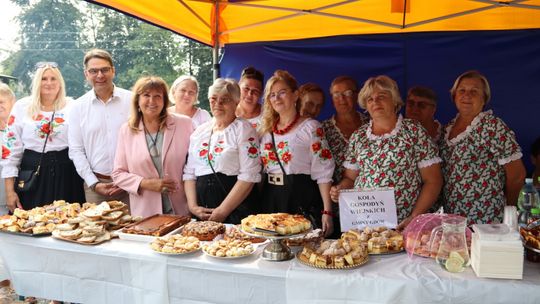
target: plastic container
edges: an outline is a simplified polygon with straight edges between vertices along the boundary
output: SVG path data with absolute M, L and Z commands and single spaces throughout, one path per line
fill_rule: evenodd
M 443 232 L 441 230 L 433 231 L 442 226 L 443 219 L 448 218 L 463 218 L 460 216 L 451 214 L 437 213 L 428 213 L 426 214 L 422 214 L 414 218 L 406 228 L 403 233 L 405 248 L 409 257 L 416 255 L 425 257 L 436 258 L 439 249 Z M 467 247 L 470 248 L 472 236 L 472 232 L 469 228 L 465 228 L 465 234 L 467 242 Z
M 529 218 L 531 215 L 531 209 L 540 207 L 540 197 L 533 184 L 533 179 L 528 177 L 525 181 L 525 185 L 521 189 L 518 200 L 518 206 L 520 214 L 519 215 L 518 222 L 519 226 L 523 227 L 529 224 Z

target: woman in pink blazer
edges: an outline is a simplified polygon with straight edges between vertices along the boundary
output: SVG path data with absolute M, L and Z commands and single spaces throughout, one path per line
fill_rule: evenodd
M 127 123 L 123 125 L 119 133 L 114 168 L 112 175 L 115 184 L 129 193 L 130 199 L 130 206 L 132 215 L 147 217 L 156 214 L 169 214 L 188 215 L 189 211 L 187 206 L 182 177 L 183 170 L 189 145 L 189 138 L 192 132 L 192 126 L 191 119 L 182 115 L 168 114 L 167 109 L 169 102 L 167 85 L 163 79 L 153 76 L 139 78 L 134 87 L 131 111 L 131 115 Z

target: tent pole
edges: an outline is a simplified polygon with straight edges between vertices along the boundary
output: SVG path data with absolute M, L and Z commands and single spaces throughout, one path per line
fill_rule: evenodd
M 219 0 L 215 0 L 215 26 L 214 37 L 213 58 L 213 78 L 214 80 L 220 77 L 219 51 L 220 44 L 219 37 L 220 36 L 219 31 Z

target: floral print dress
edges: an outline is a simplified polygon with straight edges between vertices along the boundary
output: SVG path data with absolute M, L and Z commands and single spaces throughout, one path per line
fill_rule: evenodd
M 324 135 L 324 131 L 321 125 L 318 121 L 311 119 L 306 119 L 290 132 L 282 135 L 275 134 L 274 136 L 276 145 L 275 150 L 270 133 L 264 134 L 261 139 L 261 157 L 264 173 L 283 174 L 277 159 L 278 156 L 284 168 L 286 174 L 301 174 L 310 175 L 312 180 L 317 181 L 317 183 L 328 183 L 332 181 L 332 176 L 334 169 L 334 161 Z M 273 151 L 277 151 L 277 154 Z
M 360 172 L 354 183 L 354 188 L 363 189 L 393 187 L 395 196 L 398 221 L 402 221 L 411 214 L 422 187 L 422 181 L 419 169 L 441 162 L 438 153 L 437 148 L 425 130 L 418 122 L 409 119 L 405 119 L 400 115 L 394 129 L 389 133 L 379 136 L 372 134 L 373 120 L 359 128 L 351 137 L 346 158 L 343 166 L 348 169 Z
M 27 97 L 16 102 L 8 119 L 8 126 L 3 138 L 2 153 L 2 178 L 13 177 L 17 177 L 24 150 L 27 149 L 41 153 L 43 148 L 45 138 L 47 134 L 52 128 L 52 132 L 49 135 L 48 141 L 45 152 L 52 151 L 60 151 L 68 148 L 68 133 L 67 116 L 71 108 L 72 100 L 67 100 L 66 106 L 62 109 L 55 112 L 53 121 L 50 122 L 53 112 L 49 112 L 41 111 L 31 117 L 28 114 L 28 109 L 32 100 Z
M 325 133 L 325 136 L 335 161 L 335 168 L 333 176 L 333 180 L 337 183 L 341 181 L 343 175 L 344 169 L 342 165 L 346 158 L 347 149 L 349 145 L 349 138 L 346 138 L 344 135 L 336 125 L 335 116 L 331 118 L 322 122 L 322 126 Z M 360 113 L 359 113 L 362 120 L 361 126 L 369 121 L 368 117 Z
M 504 165 L 522 157 L 521 149 L 517 142 L 514 134 L 501 119 L 497 117 L 489 110 L 478 114 L 464 132 L 449 140 L 449 135 L 455 123 L 457 117 L 452 120 L 446 127 L 440 142 L 441 156 L 443 160 L 443 174 L 444 178 L 443 195 L 443 203 L 446 212 L 461 215 L 468 218 L 468 224 L 502 222 L 504 209 L 506 202 L 504 190 L 506 180 L 505 175 Z
M 228 176 L 237 176 L 238 180 L 254 183 L 261 181 L 259 150 L 259 141 L 255 130 L 247 120 L 237 118 L 228 126 L 224 130 L 217 132 L 211 132 L 214 125 L 214 119 L 200 125 L 191 135 L 188 159 L 184 169 L 183 180 L 196 180 L 198 176 L 213 174 L 210 163 L 215 171 L 222 173 Z

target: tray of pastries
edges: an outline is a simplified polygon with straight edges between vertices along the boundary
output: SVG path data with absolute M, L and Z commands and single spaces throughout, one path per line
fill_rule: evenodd
M 304 246 L 309 243 L 317 243 L 323 240 L 323 234 L 322 229 L 318 228 L 311 231 L 304 235 L 297 237 L 286 239 L 285 241 L 288 246 Z
M 306 232 L 311 229 L 311 222 L 302 215 L 283 213 L 273 213 L 271 214 L 263 214 L 251 215 L 241 220 L 241 229 L 245 232 L 258 235 L 267 236 L 276 236 L 274 235 L 286 236 L 298 234 Z M 266 233 L 263 231 L 269 231 Z
M 341 239 L 355 239 L 366 245 L 369 254 L 375 255 L 382 254 L 389 254 L 398 253 L 404 251 L 402 234 L 394 230 L 391 230 L 384 226 L 377 227 L 366 227 L 362 230 L 352 229 L 342 234 Z
M 245 257 L 250 255 L 254 253 L 255 248 L 251 242 L 243 240 L 234 239 L 232 240 L 217 240 L 211 243 L 207 244 L 202 247 L 204 253 L 209 256 L 217 258 L 228 259 L 233 259 Z
M 200 250 L 201 246 L 199 239 L 191 236 L 183 236 L 176 234 L 163 237 L 159 237 L 155 239 L 151 242 L 150 246 L 152 250 L 161 254 L 178 255 L 193 253 Z
M 324 269 L 344 269 L 355 268 L 365 264 L 370 259 L 367 251 L 367 247 L 355 239 L 339 239 L 337 240 L 325 240 L 319 243 L 310 243 L 304 246 L 303 250 L 297 253 L 297 259 L 304 264 L 312 267 Z
M 136 223 L 134 223 L 123 228 L 120 232 L 124 234 L 128 234 L 150 236 L 162 236 L 188 223 L 192 219 L 188 216 L 182 216 L 163 214 L 157 214 L 146 218 Z
M 197 238 L 201 241 L 212 241 L 215 237 L 224 233 L 226 229 L 224 224 L 218 222 L 210 221 L 196 221 L 188 223 L 184 226 L 181 232 L 182 236 L 193 236 Z
M 250 236 L 244 233 L 240 230 L 240 225 L 234 225 L 230 226 L 227 226 L 225 231 L 224 238 L 226 240 L 241 240 L 248 241 L 252 243 L 261 243 L 266 241 L 266 239 L 264 238 Z
M 522 238 L 522 240 L 525 246 L 534 251 L 540 253 L 540 220 L 536 220 L 538 221 L 533 222 L 526 227 L 520 227 L 520 234 Z
M 85 245 L 97 245 L 109 240 L 114 237 L 106 228 L 107 223 L 104 221 L 95 221 L 79 217 L 73 219 L 66 223 L 58 224 L 55 228 L 52 233 L 53 238 Z
M 82 209 L 81 205 L 77 203 L 70 204 L 62 200 L 58 200 L 51 204 L 40 207 L 36 207 L 30 210 L 25 210 L 16 208 L 13 215 L 7 215 L 0 217 L 0 231 L 10 233 L 29 236 L 43 236 L 50 235 L 57 224 L 64 223 L 70 218 L 77 216 Z

